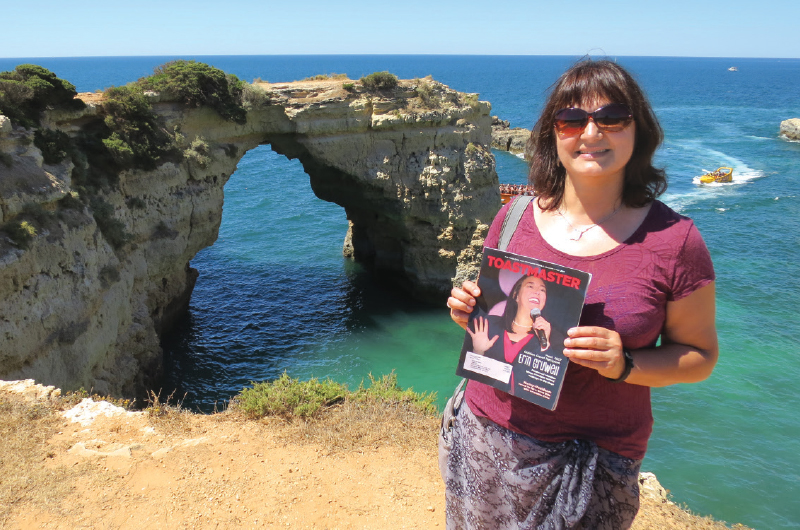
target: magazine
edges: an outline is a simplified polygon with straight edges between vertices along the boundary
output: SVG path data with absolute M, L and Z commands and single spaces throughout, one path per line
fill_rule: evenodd
M 551 410 L 555 410 L 569 360 L 563 355 L 563 343 L 568 329 L 578 325 L 591 274 L 556 264 L 485 247 L 478 284 L 482 292 L 470 317 L 456 373 L 461 376 L 481 382 Z

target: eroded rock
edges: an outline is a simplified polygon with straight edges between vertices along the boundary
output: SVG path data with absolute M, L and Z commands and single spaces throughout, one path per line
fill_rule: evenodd
M 29 378 L 70 390 L 82 387 L 103 394 L 142 395 L 161 373 L 160 335 L 187 306 L 197 274 L 188 264 L 198 251 L 214 243 L 222 217 L 223 188 L 242 155 L 262 143 L 303 164 L 316 196 L 344 207 L 351 226 L 345 251 L 418 297 L 443 301 L 453 282 L 476 275 L 483 239 L 501 202 L 491 149 L 490 105 L 428 79 L 401 82 L 396 91 L 368 92 L 359 86 L 346 90 L 340 80 L 260 85 L 268 95 L 264 103 L 250 107 L 244 125 L 224 120 L 211 108 L 193 108 L 152 96 L 152 106 L 167 130 L 179 129 L 186 143 L 202 138 L 208 160 L 170 160 L 151 171 L 131 170 L 121 172 L 117 184 L 97 193 L 130 238 L 124 245 L 112 244 L 98 224 L 96 211 L 75 200 L 66 208 L 63 201 L 73 194 L 71 161 L 48 167 L 26 129 L 3 127 L 0 148 L 9 163 L 0 163 L 0 223 L 15 222 L 34 206 L 45 218 L 25 247 L 0 233 L 0 377 L 15 379 Z M 42 123 L 71 135 L 104 118 L 102 95 L 85 93 L 87 105 L 83 110 L 48 114 Z
M 800 141 L 800 118 L 793 118 L 781 122 L 779 134 L 791 140 Z

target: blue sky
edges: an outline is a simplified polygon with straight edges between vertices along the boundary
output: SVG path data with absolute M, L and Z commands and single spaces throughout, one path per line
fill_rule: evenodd
M 371 54 L 480 54 L 579 55 L 583 54 L 727 57 L 800 57 L 800 0 L 607 0 L 591 2 L 476 0 L 404 0 L 393 2 L 358 0 L 227 0 L 138 0 L 134 2 L 41 0 L 0 0 L 4 28 L 0 32 L 0 57 L 36 57 L 152 55 Z

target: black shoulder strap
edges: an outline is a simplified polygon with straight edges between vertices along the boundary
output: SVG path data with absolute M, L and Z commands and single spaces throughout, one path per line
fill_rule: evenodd
M 522 216 L 533 198 L 533 196 L 522 195 L 515 198 L 505 216 L 501 229 L 497 248 L 502 251 L 505 251 L 520 221 Z

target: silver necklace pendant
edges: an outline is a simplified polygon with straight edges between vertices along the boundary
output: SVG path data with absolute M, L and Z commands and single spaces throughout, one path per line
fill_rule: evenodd
M 581 229 L 574 227 L 561 210 L 560 207 L 555 210 L 559 215 L 567 224 L 571 228 L 571 233 L 569 233 L 568 238 L 573 241 L 578 241 L 582 238 L 583 234 L 595 227 L 598 226 L 612 218 L 620 209 L 622 205 L 620 203 L 613 211 L 598 222 L 591 225 L 585 228 Z
M 569 239 L 573 241 L 579 241 L 584 233 L 586 231 L 582 231 L 578 229 L 573 229 L 570 235 L 569 234 Z

